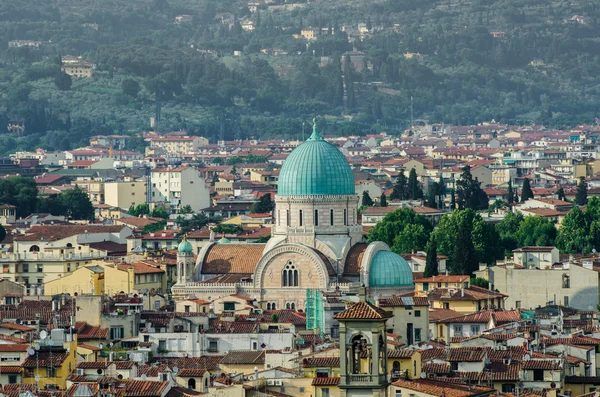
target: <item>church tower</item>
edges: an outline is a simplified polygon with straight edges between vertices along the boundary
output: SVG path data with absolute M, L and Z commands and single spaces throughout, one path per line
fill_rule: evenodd
M 183 239 L 178 246 L 177 259 L 177 284 L 185 284 L 186 282 L 193 281 L 194 262 L 193 245 L 188 241 L 186 236 L 184 236 Z
M 366 300 L 365 288 L 361 287 L 359 293 L 359 301 L 333 317 L 340 322 L 340 381 L 341 397 L 387 397 L 387 389 L 390 383 L 388 379 L 386 330 L 385 323 L 393 315 L 373 305 Z M 367 359 L 361 363 L 361 357 L 366 355 Z

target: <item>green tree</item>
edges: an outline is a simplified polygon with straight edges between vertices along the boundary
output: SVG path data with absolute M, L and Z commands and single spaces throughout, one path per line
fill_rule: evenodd
M 138 204 L 132 211 L 132 205 L 130 208 L 128 212 L 131 215 L 135 216 L 146 215 L 150 214 L 150 209 L 147 203 L 140 203 L 142 204 Z
M 587 194 L 587 184 L 585 178 L 586 177 L 581 176 L 578 184 L 576 193 L 575 202 L 576 204 L 581 206 L 586 205 L 588 201 Z
M 521 202 L 524 202 L 532 198 L 534 198 L 534 195 L 530 185 L 530 182 L 528 178 L 524 178 L 521 194 Z
M 426 262 L 426 266 L 424 272 L 424 277 L 430 277 L 435 276 L 439 274 L 438 266 L 437 253 L 437 246 L 434 233 L 433 235 L 432 233 L 427 249 Z
M 566 201 L 566 198 L 565 193 L 563 188 L 562 187 L 558 189 L 556 193 L 558 200 L 561 200 Z
M 379 204 L 382 207 L 388 207 L 387 198 L 384 192 L 383 191 L 380 197 Z
M 554 246 L 557 235 L 557 231 L 555 225 L 546 218 L 537 215 L 535 216 L 526 216 L 520 224 L 516 235 L 519 247 L 530 246 Z
M 167 211 L 163 207 L 159 206 L 155 206 L 150 215 L 151 217 L 156 218 L 168 219 L 169 217 L 169 215 Z
M 127 78 L 122 81 L 121 85 L 121 89 L 124 94 L 129 96 L 133 98 L 136 98 L 139 92 L 141 87 L 137 80 L 131 78 Z
M 422 224 L 410 224 L 405 226 L 403 230 L 399 231 L 398 235 L 394 239 L 391 250 L 399 254 L 406 253 L 410 253 L 414 251 L 419 251 L 425 249 L 431 233 L 431 230 Z
M 500 237 L 501 244 L 506 256 L 511 255 L 514 249 L 518 248 L 519 244 L 518 230 L 524 219 L 523 213 L 518 212 L 507 212 L 502 220 L 494 226 Z
M 152 233 L 163 230 L 165 229 L 167 225 L 166 221 L 159 221 L 161 222 L 157 222 L 146 225 L 143 229 L 142 233 L 145 234 Z
M 473 242 L 471 231 L 472 225 L 469 225 L 468 222 L 461 222 L 458 226 L 458 233 L 456 239 L 456 244 L 454 249 L 453 260 L 451 270 L 452 274 L 470 274 L 478 269 L 478 263 L 479 263 Z
M 421 225 L 427 236 L 425 243 L 429 240 L 429 235 L 434 228 L 426 217 L 417 214 L 410 208 L 400 208 L 388 214 L 369 231 L 367 238 L 369 242 L 381 241 L 385 243 L 390 247 L 394 246 L 396 236 L 400 235 L 408 226 L 413 225 L 417 226 Z M 403 245 L 396 248 L 410 252 L 415 249 L 422 249 L 422 248 Z M 420 245 L 423 238 L 419 236 L 415 239 Z M 416 230 L 414 228 L 410 230 Z
M 367 190 L 364 190 L 362 196 L 362 200 L 361 205 L 366 207 L 370 207 L 373 205 L 373 201 L 370 196 Z
M 70 216 L 72 219 L 79 220 L 94 220 L 94 209 L 88 195 L 83 190 L 76 186 L 74 189 L 69 189 L 58 195 L 58 202 L 61 208 L 62 215 Z
M 216 183 L 219 182 L 219 178 L 217 174 L 215 173 L 212 178 L 211 182 L 211 186 L 215 186 Z
M 72 80 L 71 76 L 62 71 L 59 71 L 55 76 L 54 81 L 55 85 L 58 89 L 62 91 L 66 91 L 70 90 L 72 84 Z
M 269 213 L 273 210 L 274 206 L 274 204 L 271 198 L 271 195 L 272 194 L 268 193 L 260 197 L 259 201 L 255 203 L 254 204 L 251 210 L 251 213 L 256 213 L 260 214 Z
M 515 198 L 512 183 L 512 179 L 509 179 L 508 185 L 508 189 L 507 200 L 508 204 L 512 204 L 515 202 Z
M 574 254 L 589 253 L 593 247 L 593 238 L 590 234 L 588 222 L 585 215 L 579 207 L 575 207 L 563 218 L 560 229 L 556 238 L 556 245 L 562 253 Z
M 26 217 L 36 210 L 38 199 L 38 192 L 34 178 L 28 177 L 15 176 L 0 180 L 0 204 L 9 204 L 17 207 L 16 213 L 18 217 Z
M 489 204 L 488 196 L 481 188 L 481 183 L 476 178 L 474 179 L 470 171 L 470 166 L 463 167 L 463 172 L 457 182 L 457 201 L 459 209 L 471 209 L 478 210 L 487 209 Z
M 408 189 L 409 197 L 411 200 L 415 200 L 423 198 L 423 193 L 421 188 L 419 185 L 417 177 L 416 171 L 413 167 L 409 173 L 408 184 Z
M 474 286 L 477 286 L 482 288 L 489 289 L 489 281 L 483 278 L 479 277 L 475 278 L 471 278 L 470 280 L 470 284 Z
M 178 214 L 191 214 L 194 212 L 191 206 L 189 205 L 185 205 L 178 210 Z
M 223 165 L 224 163 L 224 162 L 223 158 L 219 157 L 215 157 L 212 159 L 212 163 L 218 165 Z
M 185 234 L 191 231 L 196 230 L 200 230 L 212 221 L 216 221 L 215 219 L 211 220 L 206 215 L 202 214 L 192 214 L 191 217 L 187 216 L 179 215 L 176 220 L 179 229 L 181 234 Z
M 0 223 L 0 242 L 2 242 L 6 237 L 6 231 L 4 227 Z
M 390 196 L 390 200 L 405 200 L 409 197 L 406 177 L 404 173 L 403 169 L 398 176 L 392 192 Z

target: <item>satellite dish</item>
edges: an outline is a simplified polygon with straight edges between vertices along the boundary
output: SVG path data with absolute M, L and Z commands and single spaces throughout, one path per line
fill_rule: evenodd
M 39 377 L 41 376 L 36 376 L 35 379 L 36 382 L 39 382 L 41 378 Z
M 143 374 L 141 377 L 141 379 L 145 381 L 147 378 L 146 374 Z
M 27 351 L 28 356 L 29 355 L 33 355 L 35 354 L 35 350 L 33 348 L 29 348 Z
M 179 369 L 176 365 L 175 368 L 174 366 L 172 370 L 173 372 L 173 373 L 177 374 L 179 371 Z
M 425 372 L 421 372 L 420 374 L 420 378 L 423 379 L 427 378 L 426 377 L 426 373 Z
M 530 360 L 531 357 L 530 354 L 525 354 L 524 356 L 524 360 Z
M 40 333 L 40 338 L 42 339 L 46 339 L 48 335 L 46 331 L 44 330 L 43 329 Z

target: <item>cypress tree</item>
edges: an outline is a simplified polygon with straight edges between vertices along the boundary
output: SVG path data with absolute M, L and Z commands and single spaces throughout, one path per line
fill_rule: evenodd
M 508 204 L 511 204 L 515 202 L 514 192 L 513 189 L 512 185 L 512 181 L 513 180 L 509 179 L 508 186 L 508 191 L 507 200 Z
M 382 193 L 380 197 L 380 206 L 383 207 L 388 207 L 387 198 L 385 194 L 386 193 Z
M 437 256 L 437 245 L 434 234 L 432 232 L 431 239 L 427 248 L 426 265 L 424 273 L 424 277 L 430 277 L 435 276 L 439 274 Z
M 408 188 L 409 198 L 412 200 L 419 199 L 423 197 L 423 193 L 418 183 L 416 171 L 413 167 L 410 172 L 409 174 L 408 183 Z
M 367 190 L 363 191 L 362 200 L 362 206 L 365 206 L 369 207 L 373 205 L 373 201 L 370 196 Z
M 588 200 L 587 197 L 587 184 L 585 180 L 585 177 L 580 177 L 580 178 L 576 193 L 575 202 L 578 205 L 586 205 Z
M 473 243 L 470 228 L 464 225 L 464 220 L 459 227 L 454 254 L 453 261 L 452 272 L 455 274 L 469 274 L 478 269 L 478 261 L 475 249 Z
M 524 202 L 531 198 L 535 198 L 532 190 L 530 186 L 530 182 L 528 178 L 524 178 L 523 185 L 521 195 L 521 202 Z

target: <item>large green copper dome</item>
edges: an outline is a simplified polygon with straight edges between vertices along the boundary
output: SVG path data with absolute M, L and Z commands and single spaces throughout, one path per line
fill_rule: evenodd
M 412 270 L 406 261 L 399 255 L 390 251 L 379 251 L 374 256 L 371 263 L 369 273 L 369 287 L 404 287 L 413 286 L 413 277 Z
M 315 126 L 309 139 L 294 150 L 286 159 L 281 169 L 278 182 L 278 195 L 283 196 L 310 195 L 351 195 L 355 194 L 354 180 L 351 168 L 343 154 L 333 145 L 324 140 L 319 134 Z

